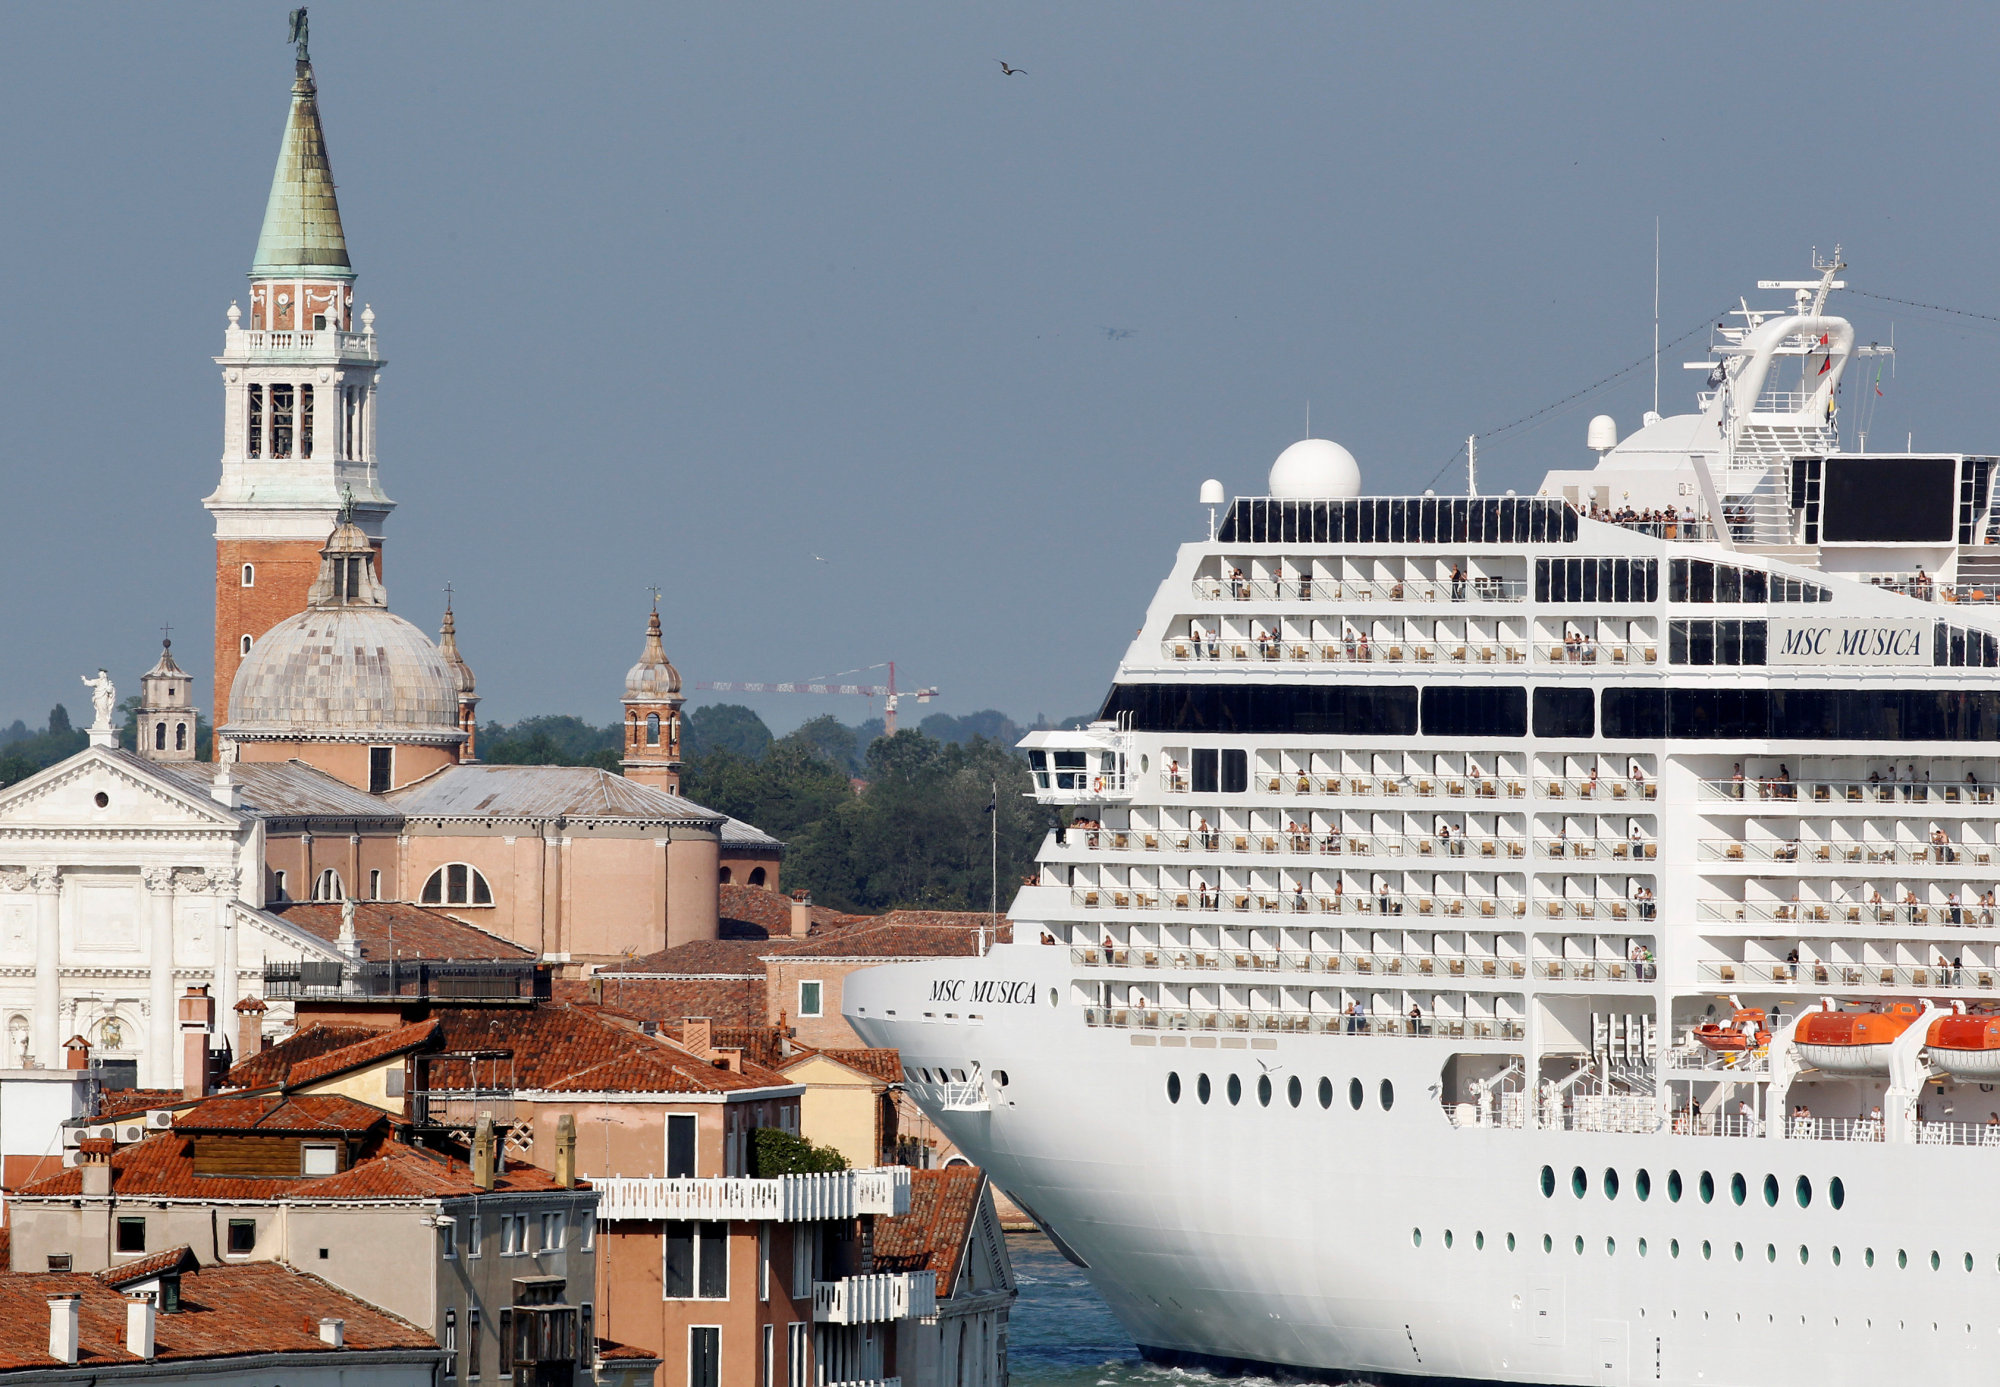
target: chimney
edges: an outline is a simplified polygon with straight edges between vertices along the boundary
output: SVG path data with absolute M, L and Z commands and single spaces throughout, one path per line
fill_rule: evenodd
M 65 1043 L 66 1070 L 88 1070 L 90 1045 L 82 1035 L 75 1035 Z
M 207 985 L 189 986 L 177 1002 L 179 1024 L 183 1040 L 183 1093 L 188 1099 L 204 1097 L 209 1093 L 209 1039 L 213 1029 L 214 1005 Z
M 811 924 L 811 901 L 810 891 L 799 890 L 792 893 L 790 908 L 790 932 L 792 937 L 802 939 L 809 935 Z
M 710 1018 L 688 1017 L 683 1020 L 682 1046 L 698 1057 L 708 1058 L 712 1051 L 712 1024 Z
M 75 1365 L 78 1359 L 79 1319 L 80 1297 L 77 1293 L 64 1293 L 49 1296 L 50 1317 L 49 1334 L 49 1355 L 65 1365 Z
M 731 1072 L 742 1073 L 743 1050 L 739 1047 L 713 1049 L 711 1053 L 715 1067 Z
M 574 1116 L 566 1113 L 558 1116 L 553 1177 L 559 1187 L 568 1189 L 575 1187 L 576 1171 L 576 1126 Z
M 344 1319 L 327 1317 L 319 1320 L 319 1337 L 321 1342 L 332 1348 L 338 1349 L 344 1347 Z
M 81 1193 L 88 1196 L 108 1196 L 112 1189 L 112 1154 L 115 1148 L 115 1140 L 108 1138 L 86 1138 L 79 1142 L 77 1163 L 81 1182 Z
M 599 974 L 594 974 L 587 979 L 587 994 L 589 1002 L 593 1005 L 599 1005 L 603 1004 L 604 978 Z
M 238 1015 L 239 1032 L 237 1058 L 238 1062 L 259 1055 L 264 1048 L 263 1019 L 268 1008 L 266 1002 L 251 994 L 238 1002 L 234 1009 Z
M 126 1308 L 126 1349 L 134 1357 L 150 1360 L 155 1357 L 155 1337 L 157 1308 L 154 1292 L 140 1291 L 128 1293 Z
M 481 1113 L 478 1118 L 472 1140 L 471 1161 L 473 1182 L 478 1189 L 491 1192 L 495 1183 L 495 1153 L 496 1141 L 494 1120 L 490 1113 Z

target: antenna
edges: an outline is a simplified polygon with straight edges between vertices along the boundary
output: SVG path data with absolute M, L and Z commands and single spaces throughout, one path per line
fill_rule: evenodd
M 1659 412 L 1659 376 L 1660 292 L 1660 217 L 1656 215 L 1654 300 L 1653 305 L 1653 413 L 1656 417 Z
M 1467 496 L 1478 496 L 1476 461 L 1476 434 L 1468 436 L 1467 445 Z
M 1306 421 L 1305 438 L 1311 438 L 1312 436 L 1310 400 L 1308 396 L 1306 403 Z

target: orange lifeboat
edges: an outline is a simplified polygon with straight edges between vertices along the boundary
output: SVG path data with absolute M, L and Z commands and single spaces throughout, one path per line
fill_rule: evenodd
M 1695 1040 L 1710 1051 L 1725 1054 L 1744 1054 L 1769 1044 L 1770 1034 L 1766 1024 L 1766 1011 L 1761 1008 L 1737 1008 L 1727 1024 L 1709 1022 L 1696 1026 L 1691 1033 Z
M 2000 1080 L 2000 1017 L 1989 1015 L 1956 1015 L 1945 1015 L 1932 1022 L 1927 1038 L 1931 1062 L 1957 1079 L 1985 1082 Z
M 1853 1012 L 1817 1011 L 1807 1013 L 1799 1022 L 1794 1037 L 1801 1058 L 1824 1073 L 1839 1075 L 1887 1075 L 1891 1045 L 1922 1015 L 1922 1008 L 1913 1003 L 1896 1003 L 1883 1011 Z

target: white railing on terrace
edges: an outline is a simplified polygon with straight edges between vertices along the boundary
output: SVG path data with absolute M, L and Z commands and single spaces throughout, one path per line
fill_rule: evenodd
M 1763 1123 L 1750 1115 L 1691 1112 L 1683 1110 L 1671 1114 L 1668 1127 L 1675 1135 L 1738 1137 L 1759 1137 L 1763 1135 Z
M 1698 961 L 1697 980 L 1718 985 L 1769 984 L 1807 988 L 1907 989 L 1993 991 L 1997 972 L 1991 967 L 1920 966 L 1872 964 Z
M 1700 781 L 1703 798 L 1809 803 L 1831 807 L 1847 804 L 1925 804 L 1933 807 L 1962 805 L 1995 806 L 1995 786 L 1982 784 L 1804 779 L 1788 782 L 1753 775 L 1740 780 L 1732 778 Z
M 1937 925 L 1961 928 L 1992 926 L 1996 919 L 1996 908 L 1982 905 L 1952 905 L 1938 902 L 1860 904 L 1807 902 L 1794 903 L 1714 901 L 1698 901 L 1697 918 L 1704 921 L 1739 923 L 1884 925 Z
M 764 1219 L 793 1222 L 851 1218 L 866 1214 L 895 1216 L 909 1212 L 910 1175 L 907 1167 L 881 1167 L 866 1169 L 762 1178 L 742 1177 L 675 1178 L 651 1177 L 594 1177 L 592 1183 L 599 1195 L 599 1219 Z
M 235 355 L 248 351 L 308 354 L 334 353 L 342 356 L 375 357 L 375 341 L 373 333 L 358 333 L 334 329 L 301 330 L 226 329 L 225 355 Z
M 1817 1118 L 1793 1116 L 1785 1120 L 1784 1131 L 1786 1139 L 1867 1142 L 1882 1142 L 1884 1138 L 1884 1124 L 1881 1118 Z
M 1530 646 L 1520 643 L 1390 641 L 1386 642 L 1306 640 L 1284 637 L 1189 636 L 1163 639 L 1162 657 L 1171 661 L 1246 664 L 1308 663 L 1333 664 L 1508 664 L 1528 661 Z M 1573 665 L 1629 665 L 1658 663 L 1657 644 L 1641 642 L 1571 645 L 1550 642 L 1533 645 L 1538 662 Z
M 1528 798 L 1531 781 L 1525 778 L 1472 776 L 1467 778 L 1305 773 L 1291 771 L 1274 774 L 1262 772 L 1252 778 L 1252 784 L 1264 792 L 1350 796 L 1354 797 L 1471 798 Z M 1548 798 L 1602 799 L 1606 800 L 1657 799 L 1658 787 L 1653 781 L 1583 777 L 1536 777 L 1531 782 Z M 1189 777 L 1184 773 L 1161 772 L 1161 791 L 1174 794 L 1190 793 Z
M 1267 891 L 1129 888 L 1071 888 L 1071 906 L 1081 909 L 1123 912 L 1159 910 L 1205 912 L 1438 917 L 1488 919 L 1525 917 L 1529 912 L 1526 901 L 1444 895 L 1419 896 L 1396 893 L 1312 894 Z M 1596 904 L 1548 902 L 1550 917 L 1594 918 L 1599 912 Z M 1602 903 L 1604 919 L 1635 918 L 1635 910 L 1621 903 Z
M 1144 1008 L 1111 1008 L 1091 1006 L 1084 1008 L 1087 1026 L 1152 1031 L 1198 1031 L 1248 1033 L 1307 1033 L 1477 1040 L 1524 1040 L 1526 1023 L 1517 1019 L 1344 1015 Z
M 814 1283 L 814 1321 L 823 1323 L 844 1324 L 881 1323 L 936 1315 L 935 1273 L 931 1271 L 900 1273 L 876 1273 Z
M 1537 840 L 1537 856 L 1553 859 L 1584 860 L 1599 858 L 1614 860 L 1653 859 L 1657 857 L 1657 843 L 1612 839 L 1558 837 Z
M 1614 519 L 1601 514 L 1592 518 L 1659 539 L 1688 542 L 1706 542 L 1714 539 L 1714 528 L 1705 520 L 1674 519 L 1667 520 Z
M 1119 948 L 1071 948 L 1071 961 L 1075 966 L 1203 971 L 1279 972 L 1423 979 L 1518 979 L 1527 976 L 1526 960 L 1511 958 L 1486 958 L 1412 954 L 1394 952 L 1314 953 L 1299 951 L 1266 952 L 1224 950 Z
M 1917 843 L 1840 843 L 1763 840 L 1701 839 L 1698 846 L 1703 859 L 1718 861 L 1763 861 L 1813 864 L 1898 864 L 1939 866 L 1991 865 L 1993 849 L 1989 844 L 1952 842 L 1941 844 Z
M 1455 837 L 1449 838 L 1415 835 L 1377 835 L 1292 832 L 1181 831 L 1137 832 L 1070 829 L 1065 841 L 1098 851 L 1112 851 L 1332 856 L 1403 856 L 1469 858 L 1520 858 L 1526 855 L 1526 840 L 1502 836 Z
M 932 1103 L 946 1111 L 973 1112 L 990 1110 L 991 1104 L 983 1075 L 967 1080 L 934 1083 L 906 1076 L 906 1086 L 915 1097 L 930 1099 Z
M 1529 598 L 1527 581 L 1471 577 L 1455 582 L 1448 580 L 1407 579 L 1378 582 L 1289 578 L 1282 580 L 1219 577 L 1196 577 L 1192 584 L 1195 597 L 1205 601 L 1240 601 L 1263 600 L 1285 601 L 1414 602 L 1522 602 Z
M 2000 1124 L 1926 1121 L 1916 1124 L 1917 1144 L 1924 1145 L 2000 1146 Z

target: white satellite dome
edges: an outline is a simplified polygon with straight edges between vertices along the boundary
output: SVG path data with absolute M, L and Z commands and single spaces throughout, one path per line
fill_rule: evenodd
M 1361 492 L 1361 480 L 1358 463 L 1347 449 L 1329 440 L 1308 438 L 1292 444 L 1279 455 L 1270 471 L 1268 489 L 1270 497 L 1285 499 L 1341 499 L 1357 497 Z

